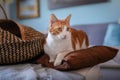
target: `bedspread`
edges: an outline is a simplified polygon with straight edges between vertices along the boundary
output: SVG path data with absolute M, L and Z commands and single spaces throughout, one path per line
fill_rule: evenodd
M 19 65 L 14 65 L 0 66 L 0 80 L 84 80 L 84 76 L 82 76 L 82 75 L 69 72 L 62 72 L 54 69 L 48 68 L 44 68 L 39 64 L 40 65 L 36 64 L 38 65 L 34 64 L 17 64 Z

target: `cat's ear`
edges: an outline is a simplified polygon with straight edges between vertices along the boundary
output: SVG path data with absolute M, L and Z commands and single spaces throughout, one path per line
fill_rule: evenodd
M 65 21 L 70 22 L 71 16 L 71 14 L 69 14 L 65 19 Z
M 51 14 L 50 18 L 50 22 L 51 24 L 57 21 L 58 20 L 54 14 Z

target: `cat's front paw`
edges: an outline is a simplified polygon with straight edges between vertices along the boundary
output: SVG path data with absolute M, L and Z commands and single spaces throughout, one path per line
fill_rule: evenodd
M 49 61 L 50 63 L 56 61 L 54 59 L 50 59 Z
M 54 66 L 57 66 L 61 64 L 62 60 L 57 60 L 54 62 Z

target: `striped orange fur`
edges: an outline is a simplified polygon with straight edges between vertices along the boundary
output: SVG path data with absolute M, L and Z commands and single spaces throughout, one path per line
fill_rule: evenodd
M 72 28 L 71 29 L 71 33 L 72 37 L 71 35 L 72 39 L 71 37 L 72 41 L 71 39 L 72 43 L 72 46 L 74 50 L 76 50 L 76 46 L 79 42 L 79 46 L 81 47 L 84 40 L 85 40 L 85 43 L 87 47 L 89 44 L 88 38 L 86 33 L 84 31 L 80 30 L 76 30 Z

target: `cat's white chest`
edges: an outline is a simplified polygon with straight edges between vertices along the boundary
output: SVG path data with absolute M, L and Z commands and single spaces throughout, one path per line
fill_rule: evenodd
M 46 44 L 44 45 L 44 49 L 45 53 L 49 55 L 50 54 L 56 55 L 60 53 L 65 52 L 73 51 L 71 40 L 71 36 L 67 36 L 67 38 L 62 40 L 56 40 L 54 39 L 50 36 L 48 36 L 46 40 Z

